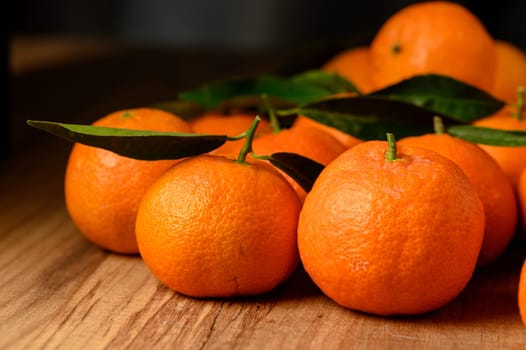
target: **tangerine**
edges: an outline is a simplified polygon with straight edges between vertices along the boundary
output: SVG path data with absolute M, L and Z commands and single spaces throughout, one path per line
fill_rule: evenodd
M 264 293 L 274 288 L 286 279 L 297 267 L 299 260 L 296 241 L 297 221 L 301 204 L 295 192 L 290 185 L 278 172 L 265 162 L 251 160 L 248 165 L 217 155 L 202 155 L 184 160 L 174 166 L 152 185 L 141 202 L 137 218 L 137 238 L 142 258 L 153 274 L 168 287 L 182 294 L 195 297 L 223 297 Z
M 468 178 L 455 163 L 435 152 L 423 148 L 397 147 L 391 138 L 389 143 L 378 141 L 367 141 L 348 150 L 330 163 L 320 174 L 307 196 L 300 214 L 298 229 L 298 244 L 301 260 L 308 274 L 326 295 L 342 306 L 378 315 L 417 314 L 438 308 L 455 298 L 464 288 L 472 276 L 481 247 L 484 230 L 484 213 L 482 204 Z
M 484 266 L 496 260 L 504 251 L 514 236 L 517 223 L 517 209 L 516 200 L 513 188 L 507 176 L 492 157 L 476 145 L 444 133 L 436 133 L 412 137 L 408 137 L 399 141 L 399 145 L 418 147 L 423 147 L 436 152 L 445 157 L 455 162 L 469 178 L 481 200 L 484 207 L 485 219 L 485 232 L 482 246 L 478 261 L 478 266 Z
M 131 159 L 103 149 L 75 143 L 69 156 L 65 176 L 65 199 L 68 212 L 79 231 L 92 242 L 101 247 L 115 252 L 132 254 L 139 253 L 135 237 L 135 221 L 140 199 L 148 187 L 176 161 L 172 160 L 148 161 Z M 191 132 L 190 126 L 180 118 L 170 113 L 155 109 L 145 108 L 116 111 L 98 120 L 92 125 L 118 128 L 182 132 Z
M 495 96 L 507 102 L 511 103 L 515 101 L 517 88 L 520 86 L 526 86 L 526 53 L 518 47 L 508 42 L 496 39 L 497 65 L 494 84 L 492 91 Z
M 411 77 L 415 75 L 432 73 L 445 75 L 475 86 L 486 91 L 492 91 L 497 63 L 497 55 L 493 39 L 479 19 L 466 8 L 459 4 L 443 1 L 429 1 L 410 5 L 402 9 L 389 18 L 381 27 L 373 39 L 370 48 L 372 72 L 372 79 L 376 88 L 381 88 Z
M 345 151 L 347 148 L 335 138 L 326 132 L 317 127 L 313 127 L 301 125 L 294 125 L 288 129 L 282 129 L 277 132 L 262 135 L 254 140 L 253 145 L 253 151 L 259 155 L 270 155 L 277 152 L 287 152 L 296 153 L 325 165 L 329 164 L 332 160 Z M 304 200 L 306 194 L 305 190 L 290 177 L 282 172 L 282 173 L 295 190 L 302 201 Z
M 518 181 L 521 171 L 526 167 L 526 146 L 514 147 L 510 147 L 491 145 L 479 144 L 479 146 L 494 158 L 507 175 L 516 190 Z M 506 106 L 495 114 L 478 120 L 472 123 L 477 126 L 505 130 L 517 130 L 526 131 L 526 119 L 522 116 L 521 107 L 518 112 L 516 106 Z
M 371 81 L 371 72 L 369 51 L 369 47 L 365 46 L 356 46 L 341 52 L 332 58 L 322 66 L 322 70 L 336 73 L 352 82 L 355 87 L 362 93 L 370 93 L 373 89 L 373 84 Z
M 526 233 L 526 167 L 520 174 L 517 186 L 517 197 L 519 204 L 519 208 L 520 220 L 522 227 L 522 234 L 519 238 L 523 238 Z
M 520 274 L 519 278 L 518 293 L 518 303 L 521 319 L 524 325 L 526 325 L 526 259 L 523 263 Z
M 298 116 L 293 124 L 298 125 L 316 127 L 329 134 L 339 141 L 340 143 L 349 148 L 363 141 L 353 136 L 335 128 L 330 126 L 319 123 L 310 118 L 303 116 Z
M 225 114 L 211 111 L 204 114 L 193 119 L 189 122 L 192 129 L 195 133 L 202 134 L 209 134 L 235 136 L 239 135 L 250 127 L 256 115 L 254 114 L 237 112 L 239 113 Z M 245 141 L 242 139 L 234 141 L 229 141 L 220 147 L 209 153 L 213 154 L 237 154 Z M 269 124 L 266 119 L 262 119 L 260 122 L 256 131 L 257 135 L 270 131 Z

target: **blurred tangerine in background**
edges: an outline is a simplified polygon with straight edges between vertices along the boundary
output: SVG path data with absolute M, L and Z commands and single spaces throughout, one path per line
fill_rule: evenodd
M 494 77 L 497 65 L 497 57 L 494 40 L 481 21 L 471 12 L 466 8 L 456 3 L 443 1 L 430 1 L 410 5 L 391 16 L 380 28 L 373 39 L 370 48 L 373 81 L 377 89 L 390 85 L 419 74 L 434 73 L 452 77 L 489 92 L 493 89 Z
M 205 134 L 234 136 L 238 136 L 247 130 L 254 120 L 256 114 L 245 112 L 241 112 L 229 114 L 225 114 L 217 112 L 210 111 L 189 121 L 193 131 L 198 134 Z M 210 152 L 212 154 L 237 154 L 244 143 L 244 139 L 234 141 L 228 141 L 220 147 Z M 267 119 L 261 119 L 261 120 L 256 131 L 256 137 L 271 130 Z

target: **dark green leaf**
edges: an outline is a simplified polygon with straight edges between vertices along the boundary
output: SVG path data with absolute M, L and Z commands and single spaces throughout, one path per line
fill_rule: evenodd
M 521 146 L 526 146 L 526 131 L 515 131 L 495 129 L 468 125 L 459 125 L 448 128 L 447 132 L 452 135 L 465 140 L 468 141 L 479 144 L 514 147 Z
M 264 94 L 283 101 L 295 104 L 303 104 L 319 100 L 337 93 L 349 91 L 355 91 L 354 87 L 349 82 L 338 76 L 332 73 L 327 73 L 319 71 L 310 71 L 290 78 L 286 78 L 269 75 L 266 75 L 254 78 L 238 79 L 216 82 L 205 85 L 195 90 L 181 93 L 179 96 L 180 100 L 190 101 L 198 104 L 207 109 L 214 109 L 229 100 L 244 97 L 248 97 L 253 96 L 258 97 Z
M 441 115 L 446 115 L 458 121 L 467 123 L 495 113 L 504 106 L 504 102 L 477 88 L 449 77 L 434 74 L 416 76 L 381 90 L 373 92 L 371 95 L 388 97 L 388 98 L 402 101 L 422 107 Z
M 152 105 L 153 108 L 157 108 L 174 114 L 187 121 L 192 119 L 204 113 L 206 110 L 200 106 L 194 103 L 187 101 L 166 101 L 160 102 Z
M 356 97 L 331 99 L 298 107 L 297 112 L 321 123 L 334 127 L 363 140 L 384 139 L 387 132 L 394 133 L 397 138 L 433 132 L 433 117 L 437 114 L 428 110 L 400 101 L 371 96 L 360 96 Z M 443 116 L 445 125 L 453 122 Z
M 203 135 L 187 133 L 164 132 L 122 129 L 85 125 L 69 124 L 29 120 L 29 125 L 70 141 L 105 149 L 127 157 L 144 160 L 176 159 L 205 153 L 215 149 L 227 142 L 227 135 Z
M 283 171 L 292 178 L 307 192 L 309 192 L 321 171 L 325 168 L 323 165 L 315 161 L 295 153 L 279 152 L 273 154 L 267 159 L 276 167 Z
M 331 72 L 327 72 L 319 70 L 311 70 L 306 72 L 296 75 L 291 78 L 294 82 L 309 84 L 315 86 L 319 86 L 325 89 L 331 93 L 329 94 L 335 94 L 347 92 L 352 92 L 360 94 L 360 91 L 348 80 L 344 78 L 336 73 Z

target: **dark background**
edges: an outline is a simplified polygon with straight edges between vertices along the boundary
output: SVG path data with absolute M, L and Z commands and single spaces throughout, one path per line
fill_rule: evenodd
M 143 106 L 160 101 L 174 99 L 179 91 L 195 87 L 208 81 L 229 78 L 235 75 L 267 73 L 285 74 L 318 67 L 340 50 L 358 44 L 368 44 L 382 23 L 392 14 L 415 1 L 392 0 L 384 1 L 365 0 L 361 1 L 257 0 L 189 0 L 14 0 L 3 3 L 3 82 L 7 92 L 2 94 L 0 124 L 0 159 L 14 149 L 41 135 L 24 124 L 27 119 L 33 119 L 87 123 L 117 109 Z M 11 37 L 27 37 L 50 36 L 66 36 L 76 38 L 98 38 L 135 48 L 119 55 L 109 55 L 103 59 L 59 65 L 12 76 L 9 71 L 9 44 Z M 492 36 L 512 43 L 526 50 L 526 0 L 477 1 L 459 1 L 481 19 Z
M 15 0 L 11 17 L 12 33 L 36 34 L 65 34 L 99 36 L 134 42 L 190 47 L 255 48 L 286 48 L 291 46 L 310 45 L 336 41 L 368 41 L 384 20 L 400 8 L 419 1 L 398 0 L 380 1 L 371 0 L 353 1 L 265 0 L 174 0 Z M 526 39 L 524 22 L 526 15 L 526 2 L 522 0 L 511 0 L 489 1 L 473 0 L 469 1 L 455 1 L 465 5 L 481 19 L 494 37 L 510 41 L 522 47 L 526 47 Z

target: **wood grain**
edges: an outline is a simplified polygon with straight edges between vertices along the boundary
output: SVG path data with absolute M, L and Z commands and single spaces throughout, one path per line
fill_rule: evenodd
M 257 297 L 207 300 L 188 298 L 165 288 L 150 273 L 139 257 L 114 254 L 101 250 L 83 238 L 69 219 L 63 200 L 63 175 L 70 144 L 50 137 L 32 139 L 28 146 L 11 155 L 9 159 L 0 162 L 0 335 L 0 349 L 337 349 L 526 349 L 526 329 L 520 321 L 517 304 L 517 289 L 519 269 L 526 254 L 526 245 L 515 242 L 498 262 L 476 274 L 463 293 L 451 303 L 437 311 L 421 316 L 392 318 L 376 317 L 342 308 L 323 295 L 301 268 L 284 284 L 269 294 Z M 20 89 L 17 103 L 30 102 Z M 90 107 L 103 109 L 105 105 L 103 100 L 102 105 Z M 80 93 L 73 88 L 71 94 Z
M 63 170 L 69 145 L 60 141 L 22 157 L 15 157 L 2 164 L 0 174 L 0 335 L 0 349 L 90 349 L 199 348 L 230 349 L 234 348 L 297 349 L 341 348 L 490 349 L 524 349 L 526 345 L 526 330 L 519 318 L 516 297 L 519 270 L 526 251 L 523 245 L 515 243 L 500 261 L 475 275 L 465 291 L 451 303 L 438 311 L 417 317 L 387 318 L 371 316 L 342 308 L 325 297 L 301 268 L 283 285 L 267 295 L 247 298 L 200 300 L 179 295 L 161 285 L 149 272 L 139 257 L 113 254 L 97 248 L 78 234 L 65 209 L 62 192 Z

